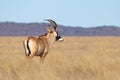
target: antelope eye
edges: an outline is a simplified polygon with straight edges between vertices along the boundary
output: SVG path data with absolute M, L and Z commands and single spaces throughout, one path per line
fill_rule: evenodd
M 53 31 L 50 31 L 50 33 L 53 33 Z

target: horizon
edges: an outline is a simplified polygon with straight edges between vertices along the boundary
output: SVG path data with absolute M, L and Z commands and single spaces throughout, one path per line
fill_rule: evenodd
M 120 26 L 119 20 L 120 22 L 120 15 L 119 17 L 120 11 L 119 9 L 120 5 L 119 6 L 120 1 L 118 0 L 98 0 L 100 1 L 92 0 L 91 1 L 85 0 L 84 1 L 78 0 L 71 1 L 65 0 L 67 1 L 61 0 L 62 1 L 50 0 L 51 1 L 43 0 L 45 1 L 37 0 L 33 0 L 27 1 L 21 0 L 15 1 L 17 0 L 0 0 L 0 11 L 1 9 L 0 17 L 0 22 L 9 22 L 26 23 L 33 23 L 35 22 L 40 23 L 45 22 L 44 19 L 52 19 L 56 21 L 59 24 L 67 26 L 73 26 L 90 27 L 94 27 L 98 26 L 107 25 Z
M 87 27 L 79 26 L 80 25 L 76 26 L 70 26 L 69 24 L 69 26 L 61 24 L 59 24 L 57 23 L 58 26 L 68 27 L 75 28 L 92 28 L 105 27 L 119 27 L 120 29 L 120 26 L 110 25 L 106 25 L 94 26 Z M 49 25 L 51 23 L 47 22 L 20 22 L 8 21 L 3 21 L 5 22 L 0 22 L 1 23 L 6 23 L 4 24 L 9 23 L 10 23 L 19 24 L 17 25 L 22 24 L 48 24 Z

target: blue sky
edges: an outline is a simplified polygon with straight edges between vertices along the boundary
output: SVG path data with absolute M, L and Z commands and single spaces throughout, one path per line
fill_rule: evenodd
M 19 22 L 24 22 L 28 23 L 31 22 L 45 22 L 42 20 L 47 19 L 51 19 L 55 20 L 58 24 L 60 24 L 68 26 L 77 26 L 88 27 L 92 27 L 104 25 L 111 25 L 120 26 L 120 0 L 0 0 L 0 22 L 10 21 Z

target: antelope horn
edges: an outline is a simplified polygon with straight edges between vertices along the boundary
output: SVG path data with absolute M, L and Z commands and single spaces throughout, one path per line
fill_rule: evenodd
M 55 21 L 50 19 L 45 20 L 48 21 L 49 21 L 54 28 L 54 30 L 58 31 L 57 30 L 57 25 Z

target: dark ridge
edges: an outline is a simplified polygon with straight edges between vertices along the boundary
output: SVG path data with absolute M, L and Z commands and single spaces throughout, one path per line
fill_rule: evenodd
M 50 24 L 46 23 L 23 23 L 7 22 L 0 22 L 0 36 L 38 36 L 46 33 L 45 27 L 48 26 L 50 26 Z M 58 29 L 60 34 L 63 36 L 120 36 L 120 27 L 118 26 L 99 26 L 95 27 L 85 28 L 78 26 L 79 27 L 74 27 L 68 26 L 58 25 Z

